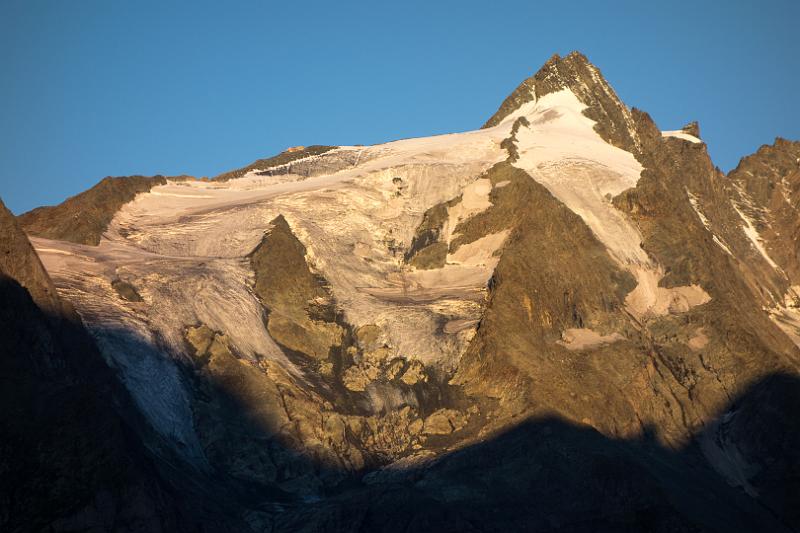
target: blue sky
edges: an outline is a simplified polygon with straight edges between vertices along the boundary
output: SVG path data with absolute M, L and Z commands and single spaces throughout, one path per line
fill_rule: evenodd
M 778 136 L 800 140 L 800 41 L 797 36 L 799 1 L 541 2 L 526 1 L 362 2 L 256 2 L 77 0 L 2 0 L 0 12 L 0 196 L 16 214 L 43 204 L 54 204 L 93 185 L 106 175 L 155 174 L 214 175 L 298 144 L 371 144 L 400 138 L 477 129 L 521 81 L 536 71 L 552 54 L 580 50 L 597 65 L 627 104 L 647 110 L 662 129 L 677 129 L 690 120 L 698 120 L 715 164 L 728 171 L 742 157 Z

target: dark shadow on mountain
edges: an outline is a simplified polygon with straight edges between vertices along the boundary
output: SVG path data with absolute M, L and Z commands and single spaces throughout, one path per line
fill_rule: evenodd
M 157 456 L 143 444 L 153 432 L 132 404 L 128 394 L 105 363 L 94 342 L 76 316 L 47 314 L 37 307 L 27 290 L 0 272 L 0 532 L 53 531 L 240 531 L 244 527 L 234 514 L 226 517 L 227 501 L 209 498 L 201 478 L 181 465 L 179 458 L 162 453 Z
M 759 382 L 746 392 L 723 415 L 725 429 L 713 423 L 713 434 L 701 433 L 680 450 L 668 449 L 646 434 L 640 439 L 612 439 L 587 426 L 579 426 L 555 417 L 530 419 L 488 440 L 451 453 L 418 468 L 386 470 L 366 476 L 364 486 L 308 507 L 293 509 L 276 518 L 277 530 L 294 531 L 771 531 L 797 531 L 797 511 L 800 506 L 799 451 L 800 425 L 796 416 L 800 389 L 800 380 L 794 376 L 778 374 Z M 741 460 L 750 464 L 756 474 L 751 479 L 759 496 L 749 496 L 742 487 L 732 485 L 711 467 L 702 449 L 708 439 L 723 444 L 735 434 Z
M 615 439 L 555 417 L 529 419 L 491 438 L 406 467 L 346 471 L 310 454 L 277 433 L 269 418 L 248 416 L 253 409 L 238 392 L 236 379 L 215 381 L 187 361 L 180 365 L 183 382 L 206 406 L 195 403 L 195 426 L 212 436 L 207 442 L 222 443 L 203 467 L 182 460 L 179 449 L 148 425 L 129 394 L 106 364 L 82 324 L 43 314 L 17 282 L 0 276 L 0 479 L 0 529 L 7 531 L 627 531 L 793 531 L 800 527 L 800 379 L 789 374 L 776 374 L 754 384 L 720 414 L 720 418 L 679 450 L 668 449 L 646 430 L 640 439 Z M 105 332 L 133 350 L 162 350 L 157 346 L 136 346 L 144 341 L 130 331 Z M 743 486 L 730 485 L 742 473 Z

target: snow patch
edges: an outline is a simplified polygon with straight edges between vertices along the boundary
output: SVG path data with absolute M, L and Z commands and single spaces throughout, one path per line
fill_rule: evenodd
M 760 254 L 770 266 L 777 270 L 783 272 L 780 268 L 769 255 L 763 244 L 763 240 L 757 230 L 752 219 L 745 214 L 737 203 L 734 200 L 731 204 L 744 223 L 742 227 L 743 231 L 753 246 Z
M 772 308 L 767 310 L 772 321 L 800 348 L 800 285 L 796 285 L 790 287 L 784 297 L 783 303 L 777 305 Z
M 505 230 L 500 232 L 487 235 L 473 242 L 462 245 L 454 252 L 447 255 L 446 262 L 450 264 L 458 264 L 468 266 L 489 267 L 489 271 L 493 271 L 496 266 L 500 258 L 495 254 L 502 246 L 511 231 Z
M 627 310 L 636 316 L 646 318 L 686 312 L 693 307 L 704 304 L 711 300 L 710 296 L 698 285 L 683 286 L 668 288 L 658 286 L 659 281 L 663 278 L 664 273 L 660 266 L 656 269 L 641 267 L 634 267 L 633 272 L 638 282 L 637 287 L 626 296 L 625 302 Z
M 489 179 L 481 178 L 468 185 L 463 191 L 461 201 L 455 205 L 448 208 L 448 219 L 443 229 L 444 237 L 442 241 L 449 244 L 456 235 L 455 230 L 458 224 L 477 214 L 482 212 L 489 208 L 492 204 L 489 200 L 489 195 L 492 189 L 492 185 Z
M 73 255 L 72 252 L 55 248 L 49 248 L 43 247 L 45 248 L 37 248 L 36 250 L 39 255 L 44 254 L 48 254 L 48 253 L 52 254 L 69 255 Z
M 562 334 L 562 339 L 556 343 L 570 350 L 575 351 L 583 350 L 613 343 L 626 339 L 622 335 L 616 332 L 607 335 L 603 335 L 589 328 L 568 328 Z
M 687 344 L 691 350 L 697 352 L 701 350 L 707 346 L 710 340 L 707 335 L 704 328 L 697 328 L 695 331 L 693 336 L 689 339 Z
M 586 108 L 568 88 L 546 95 L 537 101 L 526 103 L 515 113 L 528 118 L 530 126 L 520 128 L 516 134 L 519 158 L 513 165 L 526 171 L 573 211 L 581 216 L 597 237 L 621 264 L 646 264 L 650 261 L 640 246 L 641 237 L 637 229 L 609 202 L 611 198 L 636 185 L 643 169 L 639 162 L 630 153 L 606 143 L 594 130 L 595 122 L 581 113 Z M 541 116 L 556 110 L 557 117 L 547 121 L 541 121 Z
M 701 210 L 699 206 L 698 198 L 686 189 L 686 191 L 691 205 L 693 209 L 706 229 L 712 234 L 712 240 L 729 255 L 733 256 L 733 254 L 727 245 L 714 233 L 710 222 Z
M 669 137 L 677 138 L 697 144 L 701 144 L 704 142 L 702 140 L 681 130 L 675 130 L 673 131 L 662 131 L 662 137 L 668 138 Z

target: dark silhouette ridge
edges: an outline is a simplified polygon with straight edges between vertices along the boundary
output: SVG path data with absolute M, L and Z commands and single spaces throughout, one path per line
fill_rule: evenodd
M 91 417 L 82 408 L 59 417 L 70 405 L 42 393 L 59 379 L 27 369 L 26 348 L 33 345 L 26 328 L 13 321 L 12 314 L 27 324 L 41 312 L 33 308 L 26 291 L 6 278 L 2 286 L 3 302 L 16 302 L 16 306 L 3 305 L 3 354 L 4 378 L 15 377 L 16 388 L 4 386 L 4 404 L 17 406 L 4 412 L 4 474 L 0 486 L 5 530 L 22 531 L 51 526 L 53 531 L 69 531 L 72 527 L 136 531 L 247 530 L 240 517 L 246 513 L 253 531 L 499 531 L 503 530 L 624 531 L 789 531 L 797 527 L 799 426 L 794 414 L 800 401 L 800 379 L 779 373 L 759 382 L 741 394 L 719 418 L 728 420 L 725 435 L 735 434 L 742 448 L 764 456 L 766 467 L 754 478 L 765 491 L 756 499 L 731 486 L 709 466 L 701 451 L 702 433 L 680 450 L 666 449 L 645 432 L 639 440 L 610 439 L 588 426 L 578 426 L 555 417 L 524 420 L 510 430 L 409 468 L 347 472 L 307 457 L 268 428 L 254 423 L 229 383 L 204 382 L 189 363 L 181 365 L 185 378 L 194 387 L 213 387 L 229 416 L 219 434 L 234 452 L 267 447 L 284 460 L 283 476 L 310 476 L 322 480 L 317 492 L 290 494 L 273 484 L 232 478 L 219 463 L 204 473 L 180 461 L 169 445 L 140 419 L 108 370 L 97 370 L 106 381 L 105 389 L 95 380 L 84 378 L 80 385 L 95 405 Z M 123 507 L 88 513 L 106 487 L 120 502 L 143 501 L 145 518 L 127 519 Z M 143 341 L 125 329 L 101 334 L 118 336 L 133 345 Z M 121 438 L 115 438 L 103 420 L 121 417 Z M 51 461 L 37 464 L 24 460 L 35 446 Z M 81 327 L 62 326 L 64 339 L 86 336 Z M 114 390 L 115 402 L 96 406 L 97 397 L 108 399 L 108 389 Z M 66 437 L 82 439 L 82 448 L 68 449 Z M 61 439 L 42 438 L 47 428 L 62 435 Z M 66 467 L 52 471 L 52 460 Z

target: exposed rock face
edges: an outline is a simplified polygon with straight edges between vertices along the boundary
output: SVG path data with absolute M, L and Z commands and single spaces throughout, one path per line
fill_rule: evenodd
M 800 406 L 800 384 L 795 377 L 784 374 L 777 374 L 759 383 L 735 408 L 725 413 L 718 423 L 710 425 L 703 437 L 727 454 L 726 460 L 717 463 L 730 479 L 737 479 L 737 474 L 728 469 L 746 465 L 745 479 L 738 478 L 739 483 L 750 495 L 754 495 L 778 516 L 795 528 L 800 524 L 800 435 L 795 414 Z M 783 434 L 775 434 L 775 427 L 784 429 Z M 729 460 L 731 456 L 739 459 L 739 464 Z
M 425 214 L 422 222 L 417 229 L 409 249 L 405 254 L 405 260 L 410 264 L 420 269 L 439 268 L 444 267 L 448 250 L 447 243 L 441 241 L 443 230 L 448 218 L 448 203 L 442 203 L 430 208 Z
M 133 285 L 122 280 L 116 279 L 111 282 L 112 287 L 114 288 L 121 298 L 131 302 L 142 302 L 143 300 L 141 296 Z
M 0 270 L 6 276 L 15 280 L 27 290 L 36 305 L 44 311 L 58 315 L 62 313 L 64 304 L 59 298 L 54 285 L 27 237 L 20 226 L 19 222 L 0 200 L 0 236 L 2 236 L 0 254 Z
M 790 283 L 794 285 L 800 284 L 800 227 L 797 214 L 797 207 L 800 203 L 800 143 L 778 138 L 773 145 L 764 145 L 753 155 L 743 158 L 738 166 L 728 176 L 733 189 L 732 193 L 746 217 L 750 217 L 768 255 L 786 274 Z
M 313 145 L 306 147 L 299 146 L 290 148 L 279 154 L 270 158 L 260 159 L 249 165 L 243 168 L 221 174 L 213 178 L 216 181 L 226 181 L 243 177 L 250 172 L 267 172 L 271 175 L 275 173 L 291 173 L 294 165 L 296 171 L 300 165 L 296 164 L 297 161 L 319 155 L 323 154 L 336 147 L 331 146 Z
M 697 121 L 693 121 L 682 127 L 682 131 L 687 134 L 700 139 L 700 131 L 699 124 Z
M 425 461 L 398 471 L 390 481 L 331 497 L 305 509 L 291 509 L 277 517 L 275 529 L 290 531 L 350 531 L 357 528 L 385 531 L 429 530 L 456 531 L 663 531 L 788 530 L 768 514 L 754 509 L 752 499 L 718 478 L 708 467 L 694 462 L 691 453 L 666 451 L 651 443 L 610 440 L 588 426 L 574 427 L 558 419 L 546 418 L 525 423 L 476 446 L 450 454 L 435 462 Z M 665 484 L 680 483 L 681 491 L 664 490 Z M 696 465 L 687 470 L 687 461 Z
M 429 435 L 448 435 L 463 428 L 467 424 L 466 417 L 461 412 L 451 409 L 441 409 L 436 411 L 426 418 L 423 425 L 422 432 Z
M 149 191 L 153 186 L 166 183 L 166 178 L 162 176 L 149 177 L 139 176 L 129 177 L 106 177 L 91 189 L 68 199 L 58 206 L 40 207 L 20 215 L 19 220 L 25 231 L 32 235 L 83 244 L 98 245 L 109 223 L 121 206 L 134 199 L 137 194 Z
M 254 290 L 268 310 L 267 327 L 271 336 L 284 347 L 318 360 L 327 360 L 331 349 L 342 346 L 344 331 L 336 322 L 336 313 L 330 291 L 323 278 L 311 272 L 306 262 L 306 251 L 303 245 L 292 233 L 285 219 L 281 215 L 271 222 L 271 229 L 249 257 L 256 276 Z
M 747 158 L 727 177 L 713 166 L 694 122 L 676 132 L 661 132 L 646 113 L 628 109 L 587 57 L 574 53 L 552 59 L 513 92 L 482 130 L 370 147 L 311 147 L 293 150 L 204 182 L 148 184 L 134 202 L 116 206 L 66 235 L 41 234 L 99 246 L 92 247 L 33 239 L 60 290 L 73 301 L 136 402 L 141 417 L 129 439 L 153 451 L 152 464 L 202 488 L 213 481 L 211 522 L 255 531 L 464 530 L 674 531 L 787 530 L 799 528 L 797 395 L 800 366 L 800 144 L 781 140 Z M 8 241 L 0 266 L 12 271 L 43 308 L 62 306 L 25 236 Z M 75 205 L 64 203 L 26 225 L 72 216 Z M 182 510 L 166 495 L 147 516 L 170 517 Z

